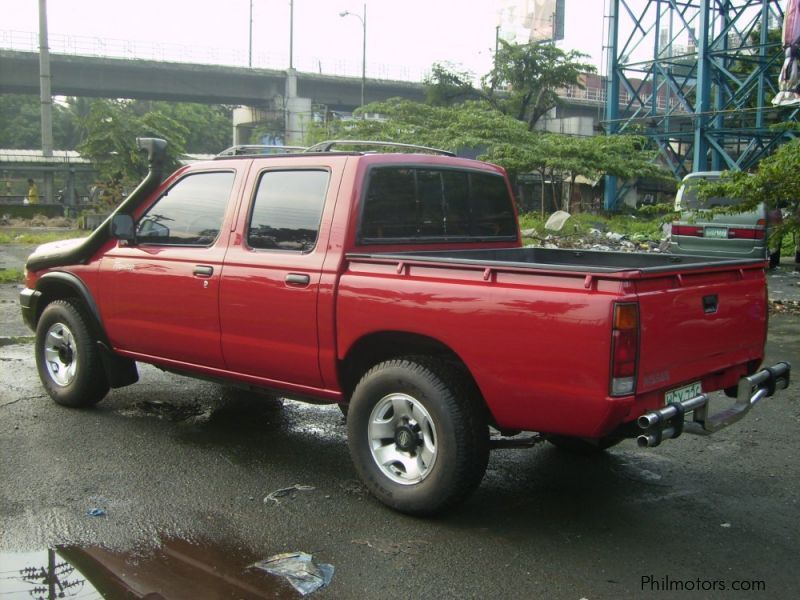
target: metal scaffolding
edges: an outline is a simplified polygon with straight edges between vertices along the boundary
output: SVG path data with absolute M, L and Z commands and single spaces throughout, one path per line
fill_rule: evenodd
M 800 108 L 772 107 L 771 100 L 778 91 L 778 76 L 784 56 L 781 41 L 783 10 L 780 0 L 607 0 L 607 90 L 605 128 L 607 133 L 640 133 L 656 142 L 660 157 L 678 179 L 689 172 L 708 170 L 748 170 L 780 143 L 796 135 L 780 124 L 797 121 Z M 608 210 L 616 207 L 618 194 L 616 178 L 606 179 L 605 205 Z

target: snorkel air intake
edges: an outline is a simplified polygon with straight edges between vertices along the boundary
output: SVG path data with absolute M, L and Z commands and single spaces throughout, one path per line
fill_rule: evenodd
M 89 261 L 99 248 L 110 239 L 110 222 L 115 214 L 132 214 L 135 210 L 162 182 L 165 163 L 167 142 L 158 138 L 136 138 L 136 144 L 139 150 L 147 152 L 149 169 L 147 175 L 135 189 L 113 212 L 105 221 L 101 224 L 78 246 L 42 252 L 34 251 L 26 262 L 26 270 L 33 271 L 74 264 L 84 264 Z

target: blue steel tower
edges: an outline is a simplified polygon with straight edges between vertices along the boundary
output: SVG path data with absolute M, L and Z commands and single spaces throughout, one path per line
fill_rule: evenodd
M 782 2 L 778 0 L 607 0 L 608 51 L 605 129 L 608 134 L 636 132 L 647 136 L 656 143 L 661 159 L 679 179 L 688 172 L 707 170 L 748 170 L 781 143 L 797 134 L 779 125 L 798 120 L 799 107 L 772 107 L 771 100 L 778 91 L 778 76 L 784 56 L 780 35 L 783 18 Z M 615 209 L 619 192 L 616 179 L 606 178 L 605 207 Z

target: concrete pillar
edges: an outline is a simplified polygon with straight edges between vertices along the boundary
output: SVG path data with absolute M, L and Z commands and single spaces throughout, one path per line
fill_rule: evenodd
M 283 140 L 277 134 L 274 143 L 286 145 L 302 145 L 305 141 L 305 136 L 312 117 L 312 99 L 297 97 L 297 72 L 290 68 L 286 74 L 284 95 L 269 99 L 276 108 L 266 111 L 244 106 L 235 108 L 233 112 L 233 145 L 240 145 L 261 142 L 250 138 L 253 127 L 259 123 L 280 121 L 281 117 L 283 121 Z M 282 115 L 279 109 L 282 105 Z
M 257 120 L 256 112 L 253 108 L 244 106 L 234 108 L 232 116 L 233 122 L 233 145 L 236 146 L 251 143 L 250 136 L 250 131 L 253 125 Z
M 312 115 L 311 106 L 311 99 L 307 98 L 302 98 L 297 96 L 297 74 L 295 69 L 291 68 L 287 70 L 285 86 L 285 97 L 284 101 L 285 111 L 285 139 L 284 143 L 287 145 L 302 145 L 305 141 L 306 130 L 311 120 Z

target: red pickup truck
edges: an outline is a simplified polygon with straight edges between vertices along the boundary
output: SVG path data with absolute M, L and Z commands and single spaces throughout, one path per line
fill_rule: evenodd
M 443 510 L 466 497 L 482 480 L 490 449 L 524 431 L 562 446 L 602 449 L 629 437 L 648 447 L 691 430 L 712 431 L 738 420 L 759 400 L 788 385 L 790 366 L 784 362 L 761 370 L 767 326 L 764 260 L 707 259 L 690 256 L 522 248 L 512 193 L 505 172 L 497 166 L 441 154 L 337 151 L 329 144 L 297 154 L 225 156 L 183 167 L 162 182 L 163 140 L 144 139 L 139 144 L 149 152 L 150 174 L 107 221 L 86 239 L 42 246 L 27 261 L 27 285 L 20 298 L 24 319 L 36 333 L 36 362 L 43 385 L 57 404 L 91 407 L 112 389 L 137 381 L 136 360 L 171 371 L 272 390 L 288 397 L 341 405 L 347 415 L 348 445 L 359 476 L 378 499 L 403 512 L 424 515 Z M 721 412 L 711 414 L 708 394 L 719 389 L 736 398 Z

